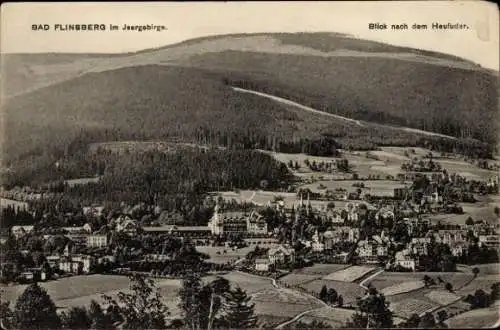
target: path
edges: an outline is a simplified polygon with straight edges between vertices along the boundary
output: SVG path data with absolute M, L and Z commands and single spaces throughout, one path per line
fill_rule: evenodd
M 235 91 L 252 94 L 267 98 L 285 104 L 289 105 L 294 106 L 303 110 L 330 117 L 354 123 L 360 126 L 365 126 L 358 120 L 357 120 L 342 116 L 329 113 L 312 108 L 286 99 L 268 94 L 256 91 L 241 88 L 237 87 L 232 87 Z
M 303 312 L 297 315 L 293 318 L 289 320 L 282 323 L 275 327 L 275 329 L 281 329 L 286 326 L 290 324 L 295 322 L 305 315 L 317 309 L 318 308 L 314 308 Z
M 350 122 L 362 127 L 365 126 L 361 121 L 346 117 L 318 110 L 301 104 L 287 99 L 268 94 L 261 92 L 245 89 L 237 87 L 232 87 L 232 89 L 238 92 L 252 94 L 267 98 L 287 105 L 294 106 L 303 110 L 322 115 Z M 457 140 L 457 138 L 452 136 L 442 134 L 408 127 L 387 125 L 385 124 L 379 124 L 375 124 L 381 127 L 403 131 L 425 135 L 430 136 L 434 136 L 448 139 Z
M 369 276 L 360 282 L 359 284 L 363 289 L 367 290 L 369 288 L 365 286 L 365 283 L 369 281 L 373 278 L 384 272 L 384 269 L 380 269 L 380 270 Z
M 287 290 L 296 293 L 310 297 L 316 300 L 326 307 L 333 307 L 325 302 L 310 294 L 306 292 L 299 291 L 292 288 L 285 288 L 278 285 L 276 279 L 244 272 L 240 271 L 236 271 L 245 275 L 259 278 L 271 280 L 271 282 L 274 288 L 285 291 Z M 292 323 L 296 321 L 308 313 L 309 313 L 319 308 L 316 307 L 300 313 L 291 319 L 284 322 L 276 326 L 275 329 L 280 329 L 287 325 Z M 323 307 L 318 307 L 321 308 Z

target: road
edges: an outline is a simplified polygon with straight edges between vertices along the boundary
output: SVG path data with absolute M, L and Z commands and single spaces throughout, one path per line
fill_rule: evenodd
M 272 95 L 261 92 L 245 89 L 237 87 L 232 87 L 235 91 L 243 93 L 247 93 L 256 95 L 270 99 L 280 103 L 296 107 L 306 111 L 334 118 L 345 121 L 350 122 L 362 127 L 366 125 L 362 121 L 326 112 L 315 109 L 290 100 Z M 442 134 L 418 129 L 408 127 L 387 125 L 383 124 L 375 124 L 381 127 L 425 135 L 439 137 L 448 139 L 457 140 L 457 138 L 452 136 Z

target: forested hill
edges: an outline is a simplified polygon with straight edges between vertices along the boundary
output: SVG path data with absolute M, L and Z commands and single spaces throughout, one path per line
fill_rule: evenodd
M 48 54 L 2 56 L 2 75 L 8 82 L 3 93 L 18 95 L 2 99 L 3 124 L 5 128 L 2 144 L 2 166 L 15 170 L 16 182 L 24 182 L 23 178 L 36 177 L 39 169 L 48 168 L 57 160 L 76 152 L 84 151 L 89 143 L 113 141 L 177 140 L 206 145 L 219 145 L 239 149 L 264 149 L 288 152 L 307 152 L 332 153 L 334 148 L 371 149 L 384 145 L 429 147 L 437 150 L 461 153 L 474 158 L 490 158 L 498 140 L 498 76 L 470 62 L 447 55 L 396 47 L 336 34 L 269 34 L 218 36 L 193 40 L 163 48 L 122 55 Z M 363 121 L 363 126 L 308 112 L 261 97 L 235 91 L 232 85 L 272 94 L 323 111 Z M 459 140 L 438 138 L 384 128 L 376 123 L 414 128 L 454 136 Z

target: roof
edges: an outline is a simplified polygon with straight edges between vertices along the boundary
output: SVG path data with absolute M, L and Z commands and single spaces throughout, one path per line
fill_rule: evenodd
M 270 263 L 269 259 L 261 258 L 259 258 L 255 260 L 255 263 L 258 264 L 268 264 Z
M 268 254 L 271 255 L 281 252 L 287 255 L 289 255 L 293 253 L 294 251 L 293 249 L 282 246 L 277 246 L 279 247 L 271 248 L 268 252 Z
M 166 226 L 152 227 L 153 226 L 142 227 L 142 229 L 146 232 L 163 232 L 178 231 L 182 232 L 183 231 L 210 231 L 210 228 L 207 226 L 182 226 L 168 225 L 164 225 Z

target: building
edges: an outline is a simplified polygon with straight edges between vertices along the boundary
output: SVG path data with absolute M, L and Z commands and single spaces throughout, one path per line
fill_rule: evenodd
M 87 236 L 87 247 L 96 248 L 100 248 L 107 247 L 108 245 L 108 235 L 106 234 L 92 234 Z
M 210 235 L 212 230 L 207 226 L 185 226 L 167 225 L 162 226 L 158 226 L 154 227 L 155 226 L 142 227 L 143 231 L 148 234 L 157 234 L 155 235 L 168 234 L 183 237 L 206 237 Z
M 478 240 L 478 244 L 480 247 L 485 246 L 491 248 L 498 248 L 500 245 L 499 236 L 497 235 L 479 235 Z
M 227 234 L 227 233 L 238 234 L 267 235 L 268 231 L 266 220 L 257 212 L 253 210 L 248 216 L 243 212 L 229 212 L 221 213 L 218 203 L 214 210 L 214 214 L 210 220 L 208 226 L 212 234 L 216 235 Z
M 313 251 L 317 252 L 321 252 L 325 250 L 325 245 L 324 243 L 320 241 L 320 235 L 319 235 L 317 230 L 316 229 L 314 236 L 313 234 L 311 246 Z
M 102 215 L 104 208 L 103 206 L 90 206 L 88 207 L 83 207 L 83 214 L 86 216 L 96 217 L 100 217 Z
M 268 253 L 268 257 L 271 263 L 275 264 L 277 263 L 281 263 L 281 264 L 295 261 L 295 253 L 294 249 L 289 246 L 285 245 L 280 245 L 277 247 L 269 249 Z
M 247 231 L 249 234 L 260 235 L 267 235 L 268 233 L 268 229 L 266 220 L 257 212 L 256 211 L 252 211 L 250 215 L 247 218 Z
M 395 265 L 408 269 L 410 269 L 414 272 L 417 267 L 417 260 L 413 257 L 412 257 L 410 252 L 408 249 L 404 249 L 404 250 L 396 252 L 395 257 Z
M 274 268 L 274 264 L 268 259 L 262 258 L 258 258 L 260 259 L 256 259 L 255 264 L 255 270 L 260 271 L 265 271 L 263 272 L 272 271 Z

